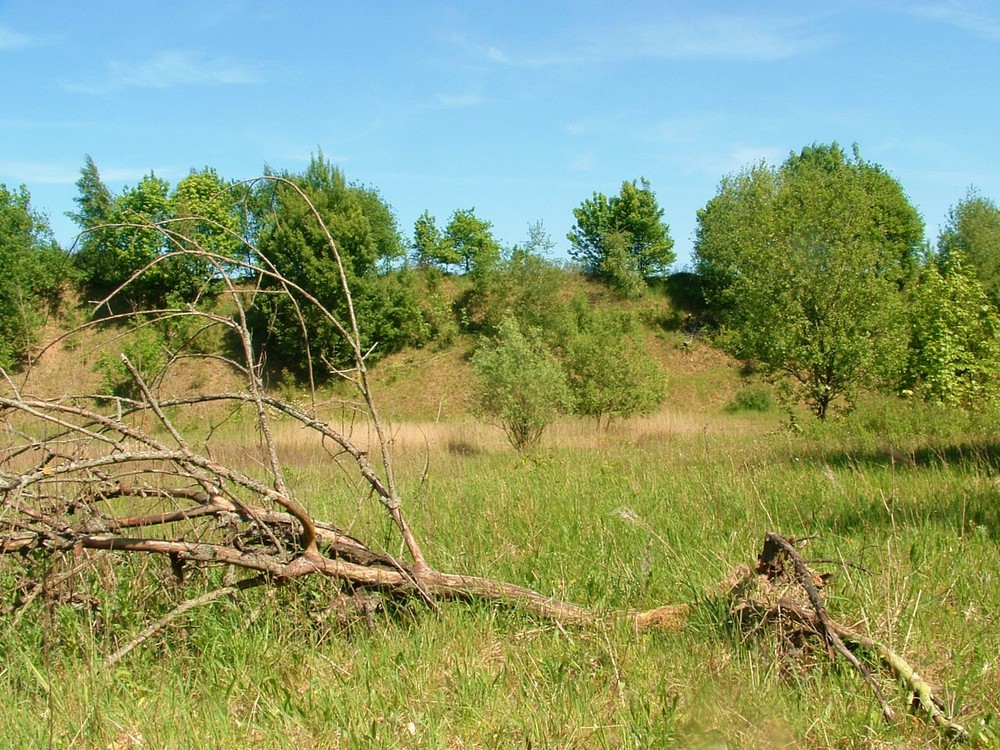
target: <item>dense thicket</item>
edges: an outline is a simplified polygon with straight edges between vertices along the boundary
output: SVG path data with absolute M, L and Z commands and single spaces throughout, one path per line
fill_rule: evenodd
M 944 262 L 957 253 L 961 255 L 961 262 L 968 265 L 985 289 L 994 305 L 1000 306 L 1000 208 L 990 199 L 981 195 L 974 189 L 970 189 L 965 198 L 952 207 L 938 240 L 938 251 Z
M 606 303 L 594 304 L 581 294 L 566 296 L 564 289 L 572 274 L 555 266 L 547 254 L 554 244 L 540 223 L 529 226 L 528 240 L 510 251 L 487 273 L 476 274 L 464 298 L 463 315 L 476 331 L 488 334 L 479 344 L 475 362 L 481 385 L 480 406 L 490 405 L 480 411 L 498 421 L 497 414 L 517 414 L 519 422 L 536 424 L 531 440 L 524 440 L 508 425 L 503 428 L 519 450 L 532 445 L 556 413 L 570 412 L 595 419 L 600 423 L 654 411 L 665 398 L 666 374 L 645 347 L 642 324 L 635 313 L 619 308 L 620 297 L 613 292 Z M 525 397 L 534 391 L 521 381 L 536 367 L 516 367 L 514 353 L 526 361 L 530 350 L 543 361 L 546 376 L 553 384 L 549 386 L 558 408 Z
M 995 402 L 1000 398 L 1000 316 L 973 270 L 964 265 L 962 251 L 952 247 L 946 258 L 929 257 L 909 292 L 907 304 L 911 326 L 908 358 L 901 385 L 904 393 L 916 395 L 930 401 L 966 408 L 979 408 Z

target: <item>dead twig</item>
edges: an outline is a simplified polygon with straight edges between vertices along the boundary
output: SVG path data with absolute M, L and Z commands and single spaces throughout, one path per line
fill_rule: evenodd
M 267 583 L 268 579 L 264 576 L 258 576 L 253 578 L 246 579 L 236 584 L 219 588 L 188 600 L 178 605 L 165 615 L 149 625 L 132 639 L 104 659 L 104 666 L 109 668 L 116 665 L 137 647 L 163 630 L 174 621 L 192 609 L 228 596 L 232 596 L 242 591 Z

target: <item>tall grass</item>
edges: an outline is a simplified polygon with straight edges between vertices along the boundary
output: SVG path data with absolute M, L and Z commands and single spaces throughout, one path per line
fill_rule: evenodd
M 0 621 L 0 735 L 8 747 L 292 748 L 689 747 L 919 747 L 943 743 L 932 728 L 906 715 L 906 695 L 885 686 L 903 720 L 888 727 L 858 676 L 821 653 L 796 652 L 764 630 L 747 634 L 707 592 L 737 564 L 753 562 L 766 530 L 813 538 L 804 553 L 835 576 L 826 593 L 833 615 L 890 644 L 940 687 L 960 719 L 971 724 L 1000 712 L 1000 509 L 995 434 L 987 418 L 964 421 L 931 410 L 868 405 L 844 420 L 790 434 L 775 415 L 667 414 L 598 430 L 578 421 L 555 426 L 537 453 L 524 458 L 506 448 L 501 435 L 466 422 L 395 425 L 397 467 L 409 516 L 431 562 L 441 569 L 498 577 L 606 611 L 690 600 L 697 606 L 681 634 L 637 634 L 617 624 L 573 631 L 490 605 L 449 602 L 433 613 L 419 606 L 378 610 L 369 624 L 318 617 L 337 591 L 329 581 L 312 580 L 252 591 L 195 610 L 110 670 L 100 660 L 181 597 L 218 585 L 222 571 L 193 576 L 183 592 L 173 590 L 164 562 L 132 561 L 90 571 L 75 600 L 38 602 L 12 628 L 13 614 Z M 298 492 L 317 516 L 349 521 L 354 532 L 401 552 L 375 504 L 332 469 L 328 456 L 290 431 L 279 436 Z M 230 427 L 226 458 L 253 464 L 254 440 L 239 424 Z M 4 560 L 1 573 L 8 592 L 29 572 L 30 560 Z

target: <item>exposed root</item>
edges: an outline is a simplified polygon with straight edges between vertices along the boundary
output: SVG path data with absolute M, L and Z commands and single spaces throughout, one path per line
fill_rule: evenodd
M 818 590 L 817 579 L 822 583 L 808 567 L 790 541 L 771 531 L 766 536 L 763 550 L 759 558 L 757 570 L 769 583 L 772 589 L 781 590 L 789 574 L 781 559 L 782 554 L 792 564 L 794 577 L 807 597 L 808 603 L 782 593 L 769 602 L 743 600 L 736 605 L 738 609 L 752 609 L 764 618 L 794 622 L 805 634 L 819 637 L 831 653 L 838 653 L 860 672 L 875 694 L 887 721 L 893 721 L 895 716 L 869 669 L 859 660 L 853 651 L 859 649 L 877 656 L 876 666 L 885 670 L 912 694 L 910 708 L 923 712 L 954 741 L 967 741 L 971 735 L 964 727 L 946 715 L 943 702 L 935 696 L 931 687 L 905 660 L 882 643 L 860 634 L 831 618 Z

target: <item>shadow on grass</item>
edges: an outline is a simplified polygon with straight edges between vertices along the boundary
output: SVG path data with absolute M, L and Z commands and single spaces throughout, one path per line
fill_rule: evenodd
M 831 452 L 817 458 L 831 467 L 848 468 L 887 467 L 901 469 L 912 468 L 916 469 L 925 468 L 963 467 L 974 470 L 1000 473 L 1000 444 L 983 444 L 962 443 L 947 446 L 923 447 L 909 450 L 888 446 L 868 451 L 845 451 Z
M 843 534 L 849 534 L 877 527 L 919 526 L 934 525 L 953 530 L 960 538 L 981 533 L 994 542 L 1000 541 L 1000 506 L 997 489 L 992 487 L 975 492 L 950 497 L 938 503 L 917 503 L 909 504 L 903 501 L 878 497 L 867 498 L 856 504 L 849 510 L 831 515 L 827 524 L 833 531 Z
M 982 480 L 947 491 L 943 488 L 932 497 L 903 499 L 874 493 L 868 497 L 858 497 L 850 509 L 831 512 L 828 522 L 829 527 L 837 532 L 848 533 L 878 526 L 917 526 L 933 524 L 953 529 L 961 537 L 972 534 L 984 534 L 994 542 L 1000 540 L 1000 444 L 992 443 L 981 444 L 961 443 L 947 446 L 927 447 L 906 451 L 888 447 L 867 451 L 820 452 L 804 459 L 818 466 L 868 472 L 881 470 L 898 473 L 901 479 L 909 475 L 947 469 L 978 477 Z

